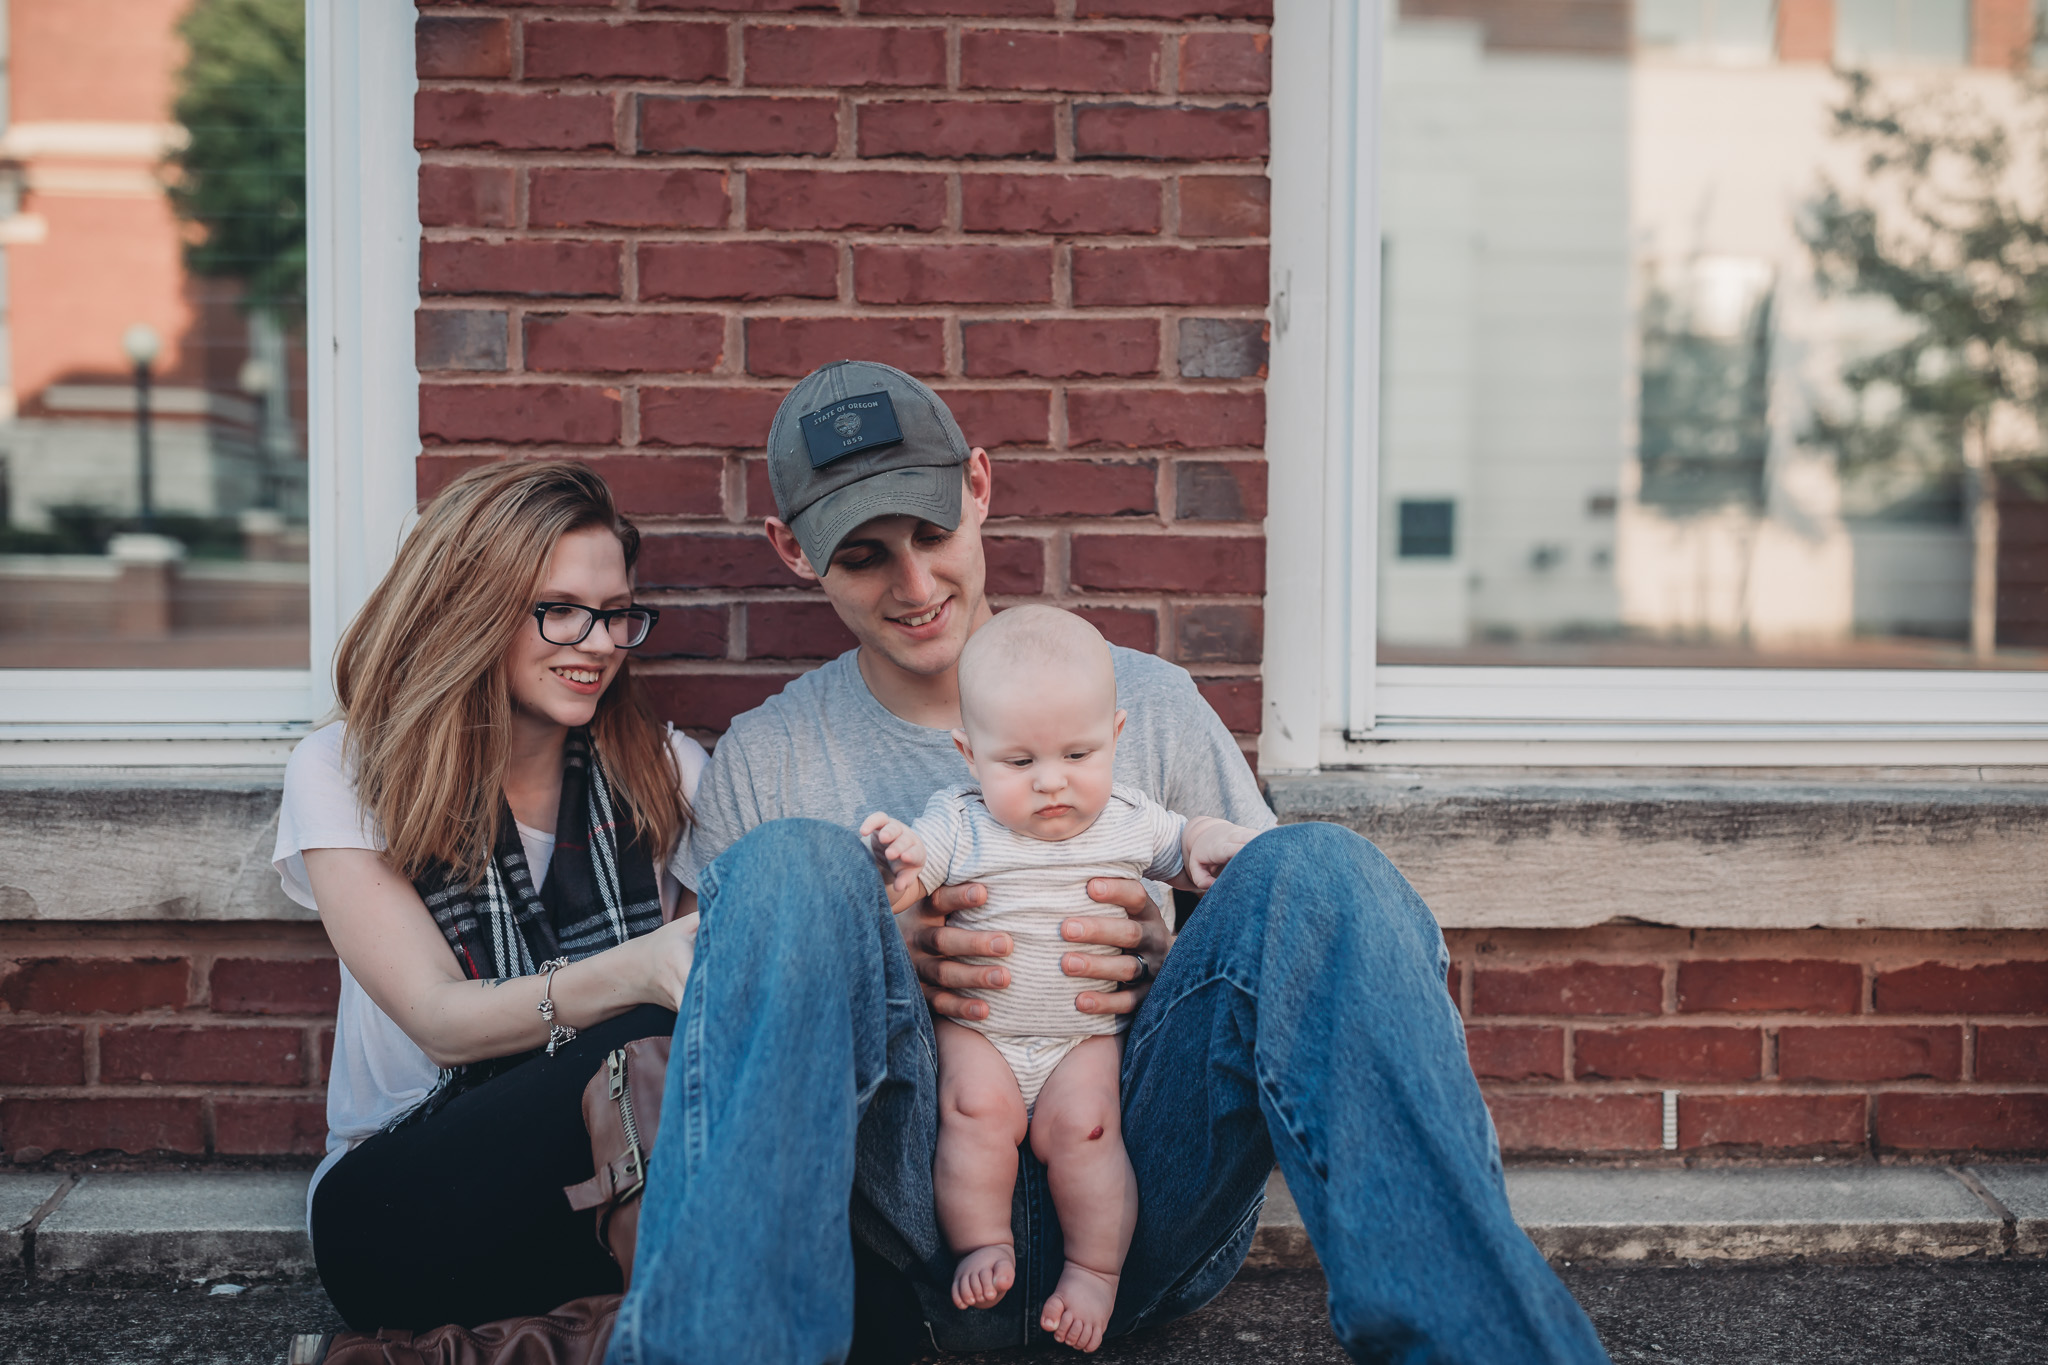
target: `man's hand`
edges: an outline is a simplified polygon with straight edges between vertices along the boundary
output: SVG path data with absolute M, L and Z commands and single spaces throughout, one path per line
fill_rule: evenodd
M 954 1019 L 983 1020 L 989 1012 L 986 1002 L 956 993 L 963 988 L 999 989 L 1009 986 L 1011 976 L 1005 967 L 977 965 L 953 960 L 963 956 L 998 957 L 1010 955 L 1013 945 L 1009 934 L 953 929 L 945 924 L 949 914 L 986 903 L 986 889 L 977 883 L 942 886 L 928 897 L 895 916 L 929 1004 L 936 1014 Z
M 1067 941 L 1107 945 L 1123 950 L 1122 956 L 1069 953 L 1062 956 L 1062 968 L 1069 976 L 1126 983 L 1118 990 L 1084 990 L 1076 999 L 1076 1007 L 1083 1013 L 1132 1014 L 1144 999 L 1174 940 L 1157 906 L 1139 880 L 1097 877 L 1088 883 L 1089 896 L 1098 902 L 1122 907 L 1130 918 L 1122 921 L 1107 919 L 1070 919 L 1063 922 L 1062 935 Z

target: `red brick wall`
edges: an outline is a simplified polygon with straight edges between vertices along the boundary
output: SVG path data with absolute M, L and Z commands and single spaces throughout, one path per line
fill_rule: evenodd
M 1620 928 L 1580 931 L 1453 931 L 1451 989 L 1465 1017 L 1471 1055 L 1508 1153 L 1646 1153 L 1661 1148 L 1662 1090 L 1678 1090 L 1679 1150 L 1688 1155 L 2048 1152 L 2048 933 L 1722 932 Z
M 312 1155 L 324 1150 L 326 1080 L 338 983 L 337 965 L 319 924 L 233 925 L 0 925 L 0 1152 L 13 1161 L 35 1161 L 47 1153 L 117 1152 L 236 1156 Z
M 2029 63 L 2034 34 L 2033 0 L 1971 0 L 1971 61 L 1973 65 L 2001 69 L 2024 69 Z
M 418 320 L 423 496 L 478 459 L 564 455 L 591 459 L 651 535 L 640 575 L 644 596 L 666 608 L 645 672 L 674 720 L 707 734 L 851 641 L 773 557 L 757 528 L 772 506 L 759 450 L 779 395 L 818 363 L 859 355 L 928 377 L 996 462 L 989 582 L 1000 603 L 1045 600 L 1083 610 L 1113 639 L 1186 664 L 1231 726 L 1249 740 L 1257 727 L 1264 551 L 1263 380 L 1266 349 L 1268 0 L 810 0 L 600 3 L 570 6 L 422 5 L 419 34 L 423 305 Z
M 1509 1154 L 1657 1155 L 1663 1089 L 1679 1090 L 1679 1156 L 1922 1156 L 1964 1152 L 2048 1153 L 2048 933 L 1710 932 L 1620 928 L 1572 931 L 1451 931 L 1453 993 L 1463 1009 L 1472 1057 Z M 337 975 L 317 924 L 247 926 L 14 926 L 0 929 L 0 1160 L 95 1152 L 310 1156 L 322 1149 L 325 1067 Z

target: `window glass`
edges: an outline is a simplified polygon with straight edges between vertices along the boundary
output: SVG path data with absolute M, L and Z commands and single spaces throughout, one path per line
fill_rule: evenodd
M 1738 61 L 1766 60 L 1773 51 L 1776 16 L 1774 0 L 1640 0 L 1635 14 L 1637 45 L 1647 52 Z
M 2048 353 L 2048 264 L 2026 232 L 2045 215 L 2037 149 L 2048 144 L 2048 95 L 2008 71 L 1962 66 L 1961 5 L 1837 0 L 1838 41 L 1926 60 L 1837 72 L 1821 60 L 1681 61 L 1732 34 L 1762 45 L 1775 22 L 1771 7 L 1720 0 L 1661 0 L 1638 7 L 1634 31 L 1595 42 L 1583 26 L 1548 34 L 1534 11 L 1499 0 L 1442 20 L 1443 5 L 1408 0 L 1386 37 L 1382 131 L 1383 328 L 1378 606 L 1381 662 L 2048 668 L 2048 391 L 2033 357 Z M 1984 169 L 1971 156 L 2001 134 L 2011 164 Z M 1935 149 L 1923 168 L 1890 128 L 1901 124 Z
M 0 125 L 0 668 L 306 667 L 308 656 L 304 306 L 305 287 L 303 18 L 301 0 L 8 0 L 0 9 L 6 75 Z
M 1969 40 L 1969 0 L 1836 0 L 1837 29 L 1835 47 L 1836 62 L 1848 65 L 1871 63 L 1961 63 L 1967 60 Z

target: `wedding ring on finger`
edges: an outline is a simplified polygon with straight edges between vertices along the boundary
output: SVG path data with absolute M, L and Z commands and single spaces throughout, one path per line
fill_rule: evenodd
M 1152 975 L 1151 965 L 1142 953 L 1131 953 L 1127 955 L 1135 959 L 1138 965 L 1137 973 L 1125 983 L 1126 986 L 1134 986 L 1146 982 Z

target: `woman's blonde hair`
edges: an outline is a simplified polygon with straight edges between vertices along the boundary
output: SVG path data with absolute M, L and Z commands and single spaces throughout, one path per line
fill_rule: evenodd
M 580 462 L 501 462 L 465 473 L 435 496 L 341 642 L 335 661 L 336 690 L 359 801 L 385 834 L 388 860 L 410 879 L 443 862 L 470 880 L 480 876 L 492 856 L 509 758 L 510 692 L 502 661 L 511 645 L 532 623 L 531 610 L 556 543 L 568 532 L 600 526 L 618 538 L 630 574 L 639 548 L 639 532 L 619 513 L 605 481 Z M 644 847 L 662 864 L 691 818 L 665 732 L 634 679 L 628 658 L 601 697 L 589 729 L 595 751 Z

